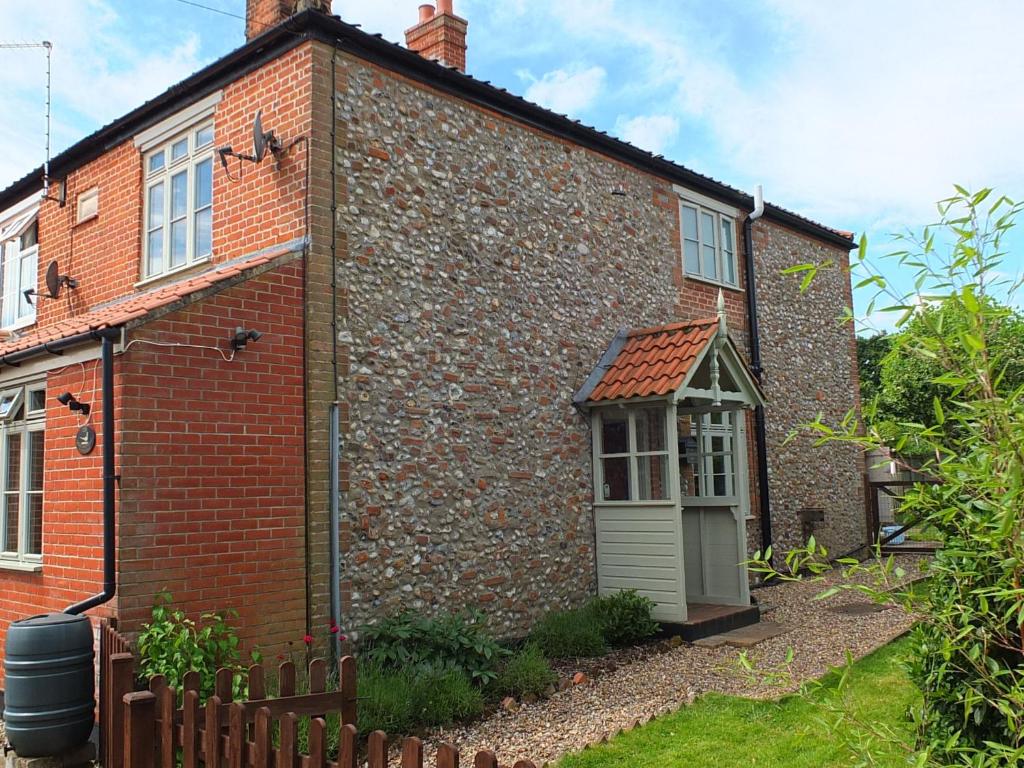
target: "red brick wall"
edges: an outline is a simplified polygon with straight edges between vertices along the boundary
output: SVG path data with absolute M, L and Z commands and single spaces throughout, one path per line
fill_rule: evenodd
M 44 477 L 44 569 L 39 573 L 21 573 L 0 569 L 0 660 L 9 622 L 44 612 L 58 611 L 73 603 L 97 593 L 102 590 L 102 478 L 101 471 L 102 431 L 101 382 L 98 359 L 81 365 L 75 364 L 48 374 Z M 56 397 L 64 391 L 72 391 L 80 401 L 92 405 L 91 422 L 97 432 L 97 444 L 91 455 L 81 456 L 75 446 L 75 433 L 84 420 L 56 401 Z M 92 611 L 93 616 L 113 616 L 115 602 Z M 0 668 L 0 688 L 4 676 Z
M 227 371 L 218 369 L 221 359 L 179 351 L 134 348 L 116 363 L 120 388 L 122 366 L 131 368 L 131 393 L 124 412 L 134 420 L 117 449 L 125 480 L 119 500 L 133 517 L 125 521 L 119 597 L 95 614 L 111 614 L 124 605 L 129 630 L 145 617 L 154 592 L 166 584 L 194 610 L 232 606 L 239 609 L 245 639 L 273 646 L 301 636 L 304 625 L 301 272 L 296 265 L 265 278 L 145 328 L 140 334 L 197 339 L 223 347 L 236 324 L 256 327 L 268 334 Z M 38 300 L 37 327 L 43 328 L 149 286 L 139 286 L 143 176 L 141 154 L 129 139 L 67 176 L 67 205 L 44 200 L 39 213 L 39 285 L 51 260 L 58 259 L 61 272 L 79 280 L 79 287 L 54 300 Z M 46 610 L 58 610 L 101 589 L 101 495 L 100 444 L 89 457 L 78 456 L 73 439 L 79 420 L 53 398 L 67 390 L 94 407 L 93 423 L 100 431 L 99 392 L 93 390 L 92 361 L 84 385 L 79 365 L 49 375 L 44 502 L 44 571 L 38 575 L 0 571 L 0 660 L 5 629 L 11 620 Z M 279 159 L 269 155 L 261 165 L 231 163 L 231 180 L 214 164 L 214 264 L 304 236 L 306 148 L 300 141 Z M 252 117 L 262 108 L 263 124 L 287 144 L 310 132 L 310 45 L 304 44 L 225 87 L 214 115 L 215 145 L 250 151 Z M 78 194 L 99 187 L 99 215 L 80 224 L 75 223 Z M 160 514 L 163 527 L 144 534 L 134 525 L 154 523 Z M 19 375 L 15 369 L 5 368 L 4 381 Z M 149 408 L 154 413 L 140 420 L 134 415 Z M 184 589 L 185 570 L 195 579 Z M 174 538 L 151 543 L 163 533 Z
M 301 262 L 293 262 L 134 330 L 130 339 L 226 348 L 236 325 L 265 334 L 227 363 L 216 350 L 135 344 L 117 362 L 123 384 L 124 405 L 121 415 L 120 599 L 119 611 L 122 628 L 134 632 L 147 619 L 154 594 L 166 587 L 191 615 L 234 607 L 246 649 L 258 644 L 265 653 L 275 653 L 290 640 L 300 642 L 305 629 L 303 337 Z
M 39 284 L 42 289 L 47 263 L 57 258 L 62 272 L 79 280 L 79 288 L 67 292 L 57 301 L 39 299 L 37 325 L 41 328 L 146 287 L 135 288 L 140 278 L 143 172 L 141 154 L 130 139 L 67 176 L 67 206 L 44 200 L 39 215 Z M 271 154 L 260 164 L 231 162 L 229 179 L 215 158 L 214 183 L 213 263 L 223 262 L 304 235 L 305 145 L 299 142 L 278 161 Z M 310 131 L 310 45 L 303 45 L 225 87 L 214 115 L 215 146 L 231 145 L 240 152 L 251 152 L 251 125 L 257 110 L 263 109 L 263 125 L 286 144 Z M 78 195 L 94 187 L 99 188 L 99 213 L 95 218 L 75 225 Z

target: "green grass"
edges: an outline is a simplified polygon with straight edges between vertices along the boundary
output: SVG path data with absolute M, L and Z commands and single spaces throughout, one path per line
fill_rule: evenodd
M 835 698 L 836 674 L 825 677 L 825 686 L 811 695 L 809 700 L 799 696 L 788 696 L 776 701 L 759 701 L 714 694 L 703 695 L 691 706 L 614 739 L 609 743 L 562 759 L 557 768 L 637 768 L 747 766 L 762 768 L 827 768 L 853 765 L 856 761 L 849 748 L 818 719 L 828 714 L 816 702 L 827 696 Z M 849 712 L 865 722 L 884 723 L 909 740 L 913 729 L 907 717 L 908 709 L 919 702 L 919 696 L 899 663 L 909 644 L 904 640 L 887 646 L 854 664 L 845 692 Z M 871 750 L 878 766 L 906 766 L 905 759 L 897 747 L 877 745 Z

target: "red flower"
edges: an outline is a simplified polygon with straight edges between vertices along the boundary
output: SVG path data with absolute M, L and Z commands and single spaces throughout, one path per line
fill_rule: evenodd
M 314 639 L 312 635 L 308 634 L 304 636 L 304 642 L 308 647 L 312 644 Z
M 330 633 L 333 634 L 337 634 L 339 631 L 339 627 L 336 625 L 332 624 L 330 628 Z
M 347 640 L 347 636 L 345 635 L 340 635 L 340 638 L 339 636 L 340 641 L 345 641 Z

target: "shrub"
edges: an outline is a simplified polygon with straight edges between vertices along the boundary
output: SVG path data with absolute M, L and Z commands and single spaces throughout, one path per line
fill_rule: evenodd
M 585 610 L 574 610 L 548 614 L 536 624 L 531 635 L 532 642 L 549 658 L 586 657 L 603 655 L 607 650 L 600 624 L 590 612 Z
M 433 618 L 424 618 L 408 612 L 362 628 L 362 654 L 368 660 L 385 668 L 403 668 L 423 666 L 458 669 L 475 683 L 484 684 L 494 680 L 499 659 L 507 653 L 487 631 L 483 622 L 483 615 L 478 612 L 461 613 Z
M 483 713 L 483 698 L 481 692 L 462 671 L 454 668 L 432 668 L 423 666 L 414 675 L 413 696 L 414 720 L 416 725 L 431 726 L 442 726 L 476 717 Z
M 364 734 L 380 729 L 393 736 L 408 734 L 419 728 L 445 725 L 479 716 L 483 710 L 483 699 L 480 692 L 463 672 L 453 668 L 434 668 L 424 665 L 414 669 L 393 669 L 370 663 L 360 667 L 358 678 L 358 730 Z
M 358 714 L 358 729 L 363 735 L 378 729 L 392 735 L 410 733 L 414 724 L 413 707 L 413 676 L 411 671 L 407 670 L 386 669 L 376 664 L 360 665 L 357 678 Z
M 233 694 L 235 698 L 244 696 L 246 683 L 243 674 L 244 666 L 240 663 L 239 642 L 236 631 L 227 620 L 238 615 L 233 611 L 203 614 L 198 624 L 187 617 L 182 610 L 172 608 L 172 597 L 169 592 L 163 591 L 157 594 L 152 610 L 152 621 L 143 625 L 138 641 L 141 673 L 145 676 L 164 675 L 170 685 L 180 691 L 186 674 L 192 671 L 199 673 L 199 695 L 204 700 L 214 693 L 216 673 L 219 668 L 233 669 Z M 259 661 L 259 654 L 253 652 L 254 661 Z
M 528 694 L 541 695 L 546 688 L 557 680 L 557 676 L 551 668 L 539 647 L 533 643 L 529 643 L 505 662 L 499 673 L 493 687 L 494 691 L 500 695 L 522 696 Z
M 655 605 L 652 600 L 639 594 L 634 590 L 625 590 L 606 596 L 595 597 L 588 603 L 586 609 L 600 625 L 603 638 L 609 646 L 618 647 L 634 644 L 658 632 L 660 625 L 650 616 Z

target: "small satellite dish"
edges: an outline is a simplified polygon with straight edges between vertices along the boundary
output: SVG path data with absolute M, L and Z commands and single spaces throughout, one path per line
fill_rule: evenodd
M 58 264 L 55 259 L 49 263 L 46 273 L 45 281 L 48 293 L 50 298 L 56 298 L 59 296 L 61 287 Z
M 262 124 L 262 110 L 259 110 L 254 120 L 253 127 L 253 157 L 256 163 L 261 162 L 264 158 L 268 149 L 272 152 L 278 151 L 279 145 L 272 131 L 264 132 Z
M 78 281 L 66 275 L 59 275 L 58 261 L 54 260 L 49 263 L 47 269 L 45 279 L 46 286 L 49 298 L 54 299 L 58 298 L 63 287 L 67 287 L 73 289 L 78 287 Z
M 248 155 L 237 152 L 230 146 L 221 147 L 218 151 L 222 166 L 228 170 L 228 157 L 233 157 L 250 162 L 259 163 L 264 159 L 268 150 L 277 156 L 283 149 L 281 142 L 277 139 L 272 131 L 264 131 L 262 121 L 262 110 L 259 110 L 255 117 L 252 128 L 252 154 Z

